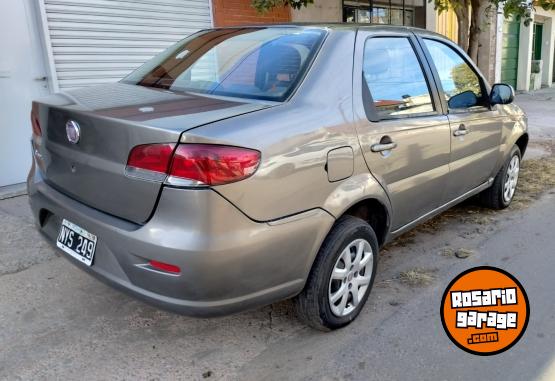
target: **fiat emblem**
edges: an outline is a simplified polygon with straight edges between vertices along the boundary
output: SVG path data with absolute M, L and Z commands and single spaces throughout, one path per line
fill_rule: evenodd
M 66 133 L 68 141 L 73 144 L 77 144 L 79 142 L 80 136 L 80 127 L 78 123 L 72 120 L 71 120 L 66 123 Z

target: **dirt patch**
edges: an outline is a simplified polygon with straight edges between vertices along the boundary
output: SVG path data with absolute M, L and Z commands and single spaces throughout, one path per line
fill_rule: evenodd
M 397 238 L 385 247 L 384 250 L 387 250 L 388 248 L 395 247 L 406 247 L 415 243 L 416 231 L 413 229 L 403 234 Z
M 524 160 L 522 164 L 517 187 L 513 201 L 510 208 L 516 209 L 525 207 L 530 203 L 536 200 L 545 192 L 555 187 L 555 156 L 550 156 L 536 159 Z
M 445 248 L 439 253 L 443 256 L 448 257 L 455 257 L 460 259 L 464 259 L 474 255 L 475 254 L 473 250 L 462 248 L 455 249 L 449 248 Z
M 399 275 L 399 280 L 403 283 L 409 286 L 414 287 L 421 287 L 426 286 L 432 283 L 434 279 L 433 270 L 429 270 L 420 268 L 414 268 L 401 272 Z

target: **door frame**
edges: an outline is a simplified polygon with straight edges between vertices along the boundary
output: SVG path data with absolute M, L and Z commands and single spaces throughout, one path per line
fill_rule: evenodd
M 425 53 L 421 46 L 417 36 L 411 30 L 374 30 L 360 26 L 355 41 L 355 46 L 353 72 L 353 107 L 356 116 L 365 118 L 372 122 L 378 119 L 375 112 L 364 100 L 368 96 L 364 91 L 365 84 L 362 75 L 362 66 L 364 51 L 364 45 L 367 40 L 372 38 L 387 37 L 403 37 L 409 40 L 422 67 L 425 78 L 428 82 L 429 88 L 433 103 L 438 115 L 447 115 L 447 104 L 443 101 L 442 94 L 438 85 L 438 77 L 435 76 L 433 70 Z M 361 45 L 360 39 L 365 40 Z
M 436 41 L 454 49 L 461 57 L 467 65 L 469 65 L 479 78 L 482 84 L 482 89 L 488 96 L 491 92 L 491 88 L 487 80 L 476 65 L 469 59 L 463 49 L 459 46 L 446 38 L 437 36 L 436 34 L 424 31 L 420 31 L 414 35 L 418 42 L 428 64 L 435 82 L 445 114 L 447 115 L 449 111 L 447 103 L 439 75 L 432 58 L 423 40 L 428 39 Z M 493 110 L 491 106 L 488 101 L 488 106 L 489 110 Z

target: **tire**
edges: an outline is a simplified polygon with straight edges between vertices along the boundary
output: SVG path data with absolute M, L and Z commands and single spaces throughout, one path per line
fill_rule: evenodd
M 497 210 L 505 209 L 509 206 L 514 196 L 518 180 L 521 158 L 521 153 L 519 148 L 515 145 L 512 149 L 507 160 L 497 174 L 491 187 L 483 191 L 480 195 L 480 202 L 486 207 Z M 515 176 L 514 167 L 511 167 L 516 160 L 516 178 Z M 512 187 L 512 191 L 507 192 L 507 188 L 508 186 Z M 509 186 L 508 182 L 511 178 L 512 183 Z
M 361 219 L 351 216 L 344 216 L 338 220 L 324 241 L 315 260 L 303 291 L 293 300 L 299 319 L 315 329 L 328 331 L 346 326 L 357 317 L 369 296 L 375 277 L 378 259 L 378 241 L 374 232 L 370 225 Z M 330 298 L 339 296 L 332 304 Z M 337 279 L 332 279 L 332 273 Z

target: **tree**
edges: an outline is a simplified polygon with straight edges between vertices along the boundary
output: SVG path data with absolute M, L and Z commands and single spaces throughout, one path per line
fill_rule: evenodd
M 314 0 L 251 0 L 252 6 L 260 13 L 264 13 L 276 7 L 289 6 L 294 9 L 299 9 L 308 6 L 308 4 L 313 4 Z
M 427 0 L 434 3 L 435 9 L 441 12 L 453 9 L 457 17 L 458 31 L 458 44 L 467 52 L 474 62 L 477 62 L 480 35 L 489 23 L 491 14 L 502 7 L 505 18 L 514 17 L 520 17 L 527 26 L 532 21 L 531 16 L 531 11 L 534 6 L 540 6 L 547 10 L 555 10 L 555 0 Z M 276 7 L 289 6 L 294 9 L 298 9 L 313 4 L 314 0 L 251 0 L 251 4 L 258 12 L 263 13 L 268 11 Z
M 484 29 L 489 23 L 491 12 L 496 12 L 500 7 L 503 11 L 505 18 L 514 17 L 522 19 L 527 26 L 531 21 L 531 12 L 534 6 L 540 6 L 547 10 L 555 10 L 555 0 L 535 0 L 537 1 L 508 0 L 504 1 L 500 0 L 427 0 L 434 3 L 435 9 L 441 13 L 452 8 L 457 17 L 458 31 L 458 44 L 467 52 L 474 62 L 477 62 L 480 35 Z

